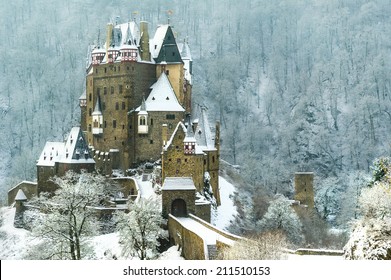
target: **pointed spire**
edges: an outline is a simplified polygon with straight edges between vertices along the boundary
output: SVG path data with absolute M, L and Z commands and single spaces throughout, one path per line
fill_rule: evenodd
M 126 32 L 127 36 L 126 34 L 126 39 L 125 44 L 132 45 L 134 45 L 134 41 L 130 28 L 130 22 L 128 22 L 127 30 Z
M 144 96 L 141 104 L 140 112 L 141 111 L 146 111 L 145 97 Z
M 101 106 L 101 102 L 99 94 L 95 105 L 95 106 L 94 110 L 92 114 L 93 115 L 101 115 L 102 113 Z

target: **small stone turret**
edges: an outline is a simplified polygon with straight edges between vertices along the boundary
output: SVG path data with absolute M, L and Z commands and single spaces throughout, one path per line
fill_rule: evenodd
M 27 198 L 23 191 L 20 188 L 15 198 L 15 208 L 16 208 L 14 220 L 14 227 L 19 228 L 23 228 L 24 226 L 23 218 L 25 209 L 25 207 L 24 203 L 27 202 Z

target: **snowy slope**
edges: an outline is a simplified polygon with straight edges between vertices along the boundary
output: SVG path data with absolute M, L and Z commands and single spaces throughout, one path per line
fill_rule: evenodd
M 23 229 L 18 229 L 13 227 L 13 221 L 15 213 L 15 208 L 8 207 L 4 207 L 0 209 L 3 219 L 3 223 L 0 229 L 0 259 L 7 259 L 18 260 L 22 259 L 25 253 L 28 249 L 28 245 L 38 241 L 31 238 L 28 231 Z M 220 188 L 220 193 L 222 205 L 218 207 L 212 216 L 213 224 L 222 229 L 228 226 L 233 216 L 236 212 L 236 208 L 233 203 L 230 197 L 235 190 L 235 187 L 222 177 L 219 178 Z M 117 233 L 111 233 L 94 237 L 91 242 L 95 250 L 96 259 L 104 260 L 113 259 L 121 259 L 121 248 L 118 242 L 119 238 Z M 154 191 L 150 181 L 142 181 L 140 176 L 137 180 L 141 193 L 141 197 L 146 198 L 160 198 Z M 174 246 L 161 255 L 159 259 L 182 259 L 176 247 Z

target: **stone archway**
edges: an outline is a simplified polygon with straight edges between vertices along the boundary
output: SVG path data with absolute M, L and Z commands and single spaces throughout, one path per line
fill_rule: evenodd
M 187 215 L 187 209 L 186 202 L 182 199 L 176 199 L 172 202 L 171 207 L 171 214 L 177 217 L 186 217 Z

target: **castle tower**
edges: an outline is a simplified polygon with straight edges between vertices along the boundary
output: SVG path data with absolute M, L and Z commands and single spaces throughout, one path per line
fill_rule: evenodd
M 24 204 L 27 200 L 27 198 L 23 191 L 20 189 L 19 189 L 15 198 L 15 208 L 16 208 L 14 220 L 14 227 L 19 228 L 23 228 L 24 226 L 23 217 L 25 209 L 25 205 Z
M 87 114 L 87 97 L 86 92 L 85 90 L 81 96 L 80 96 L 79 100 L 79 104 L 81 112 L 81 117 L 80 122 L 82 132 L 87 130 L 86 122 Z
M 295 175 L 294 183 L 295 189 L 295 194 L 294 199 L 300 201 L 301 204 L 306 205 L 310 208 L 314 208 L 314 183 L 313 185 L 314 177 L 314 173 L 312 172 L 296 172 Z

